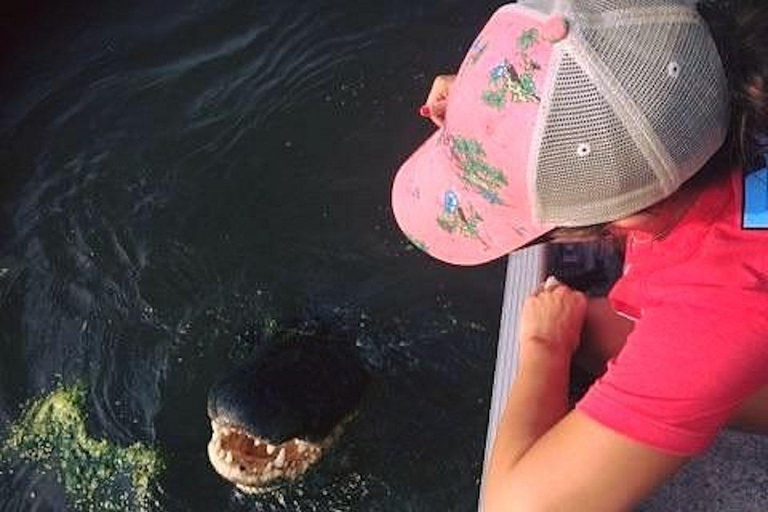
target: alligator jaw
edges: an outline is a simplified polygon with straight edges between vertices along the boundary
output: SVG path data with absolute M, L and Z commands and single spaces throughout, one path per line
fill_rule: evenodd
M 326 449 L 339 434 L 335 432 L 321 443 L 315 443 L 296 438 L 277 444 L 273 444 L 266 440 L 252 435 L 242 428 L 213 420 L 211 424 L 213 432 L 208 447 L 208 454 L 210 461 L 217 473 L 234 484 L 244 492 L 251 493 L 263 492 L 274 486 L 279 480 L 295 480 L 304 474 L 308 468 L 318 462 Z

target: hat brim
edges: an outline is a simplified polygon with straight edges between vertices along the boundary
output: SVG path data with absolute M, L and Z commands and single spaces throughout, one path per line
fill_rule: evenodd
M 434 257 L 447 263 L 466 266 L 482 264 L 499 258 L 533 241 L 554 227 L 538 224 L 530 218 L 530 209 L 523 206 L 502 189 L 497 196 L 491 197 L 480 192 L 468 182 L 446 144 L 444 131 L 440 130 L 434 134 L 402 165 L 395 178 L 392 189 L 392 208 L 398 225 L 414 245 Z

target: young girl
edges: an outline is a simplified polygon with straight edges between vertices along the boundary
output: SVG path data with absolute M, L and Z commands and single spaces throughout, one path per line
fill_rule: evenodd
M 496 437 L 484 487 L 485 511 L 618 511 L 631 509 L 692 457 L 706 450 L 720 429 L 729 426 L 768 433 L 768 240 L 767 177 L 743 172 L 753 167 L 765 121 L 768 68 L 768 8 L 759 0 L 705 2 L 696 8 L 684 0 L 531 0 L 500 8 L 479 34 L 456 76 L 438 77 L 422 111 L 441 128 L 399 170 L 391 192 L 396 221 L 414 244 L 438 259 L 460 265 L 480 264 L 536 242 L 607 231 L 626 238 L 625 272 L 606 299 L 589 299 L 550 278 L 525 304 L 521 317 L 519 367 Z M 569 367 L 574 354 L 602 374 L 574 410 L 567 410 Z

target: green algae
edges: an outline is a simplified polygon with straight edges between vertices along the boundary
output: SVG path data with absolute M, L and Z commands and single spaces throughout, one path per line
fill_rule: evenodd
M 7 437 L 0 449 L 0 455 L 6 463 L 19 460 L 36 464 L 41 471 L 53 473 L 64 488 L 68 498 L 77 509 L 83 512 L 110 511 L 152 511 L 158 509 L 155 482 L 164 466 L 157 452 L 140 442 L 124 447 L 90 437 L 86 429 L 86 390 L 81 384 L 69 387 L 62 387 L 45 396 L 28 403 L 18 420 L 9 427 Z

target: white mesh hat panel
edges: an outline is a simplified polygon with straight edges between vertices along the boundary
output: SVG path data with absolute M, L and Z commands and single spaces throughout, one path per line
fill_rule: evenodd
M 590 13 L 610 11 L 633 8 L 653 6 L 667 6 L 671 4 L 686 5 L 690 6 L 695 4 L 696 0 L 579 0 L 574 1 L 564 0 L 519 0 L 517 3 L 546 14 L 554 12 L 561 12 L 567 14 L 574 12 L 579 13 Z
M 526 7 L 537 11 L 543 14 L 549 14 L 556 10 L 557 6 L 560 2 L 560 0 L 519 0 L 517 3 Z
M 634 213 L 668 196 L 703 166 L 724 141 L 728 124 L 727 87 L 719 56 L 706 26 L 689 2 L 662 0 L 583 0 L 555 2 L 569 21 L 571 28 L 568 38 L 560 44 L 561 59 L 552 86 L 542 99 L 543 114 L 539 121 L 540 144 L 532 161 L 533 190 L 538 220 L 565 226 L 578 226 L 611 221 Z
M 542 135 L 536 177 L 536 195 L 539 201 L 539 216 L 555 224 L 566 226 L 579 226 L 615 220 L 612 215 L 615 210 L 637 209 L 638 196 L 663 197 L 653 170 L 649 167 L 622 123 L 584 72 L 571 56 L 562 57 L 557 73 L 557 79 L 548 101 L 548 111 L 544 119 L 545 128 Z
M 712 134 L 720 135 L 718 128 L 722 119 L 727 116 L 727 99 L 722 96 L 725 89 L 719 58 L 706 28 L 682 18 L 678 22 L 654 23 L 652 10 L 651 19 L 644 21 L 642 16 L 637 19 L 638 24 L 630 24 L 631 18 L 617 25 L 598 29 L 585 26 L 581 34 L 594 51 L 612 72 L 624 91 L 639 108 L 650 123 L 676 165 L 683 171 L 683 179 L 687 179 L 706 162 L 712 142 Z M 637 77 L 648 77 L 642 81 Z
M 690 6 L 695 5 L 696 0 L 558 0 L 554 0 L 557 5 L 556 8 L 565 13 L 572 15 L 601 13 L 616 11 L 642 9 L 652 7 L 667 7 L 671 5 Z

